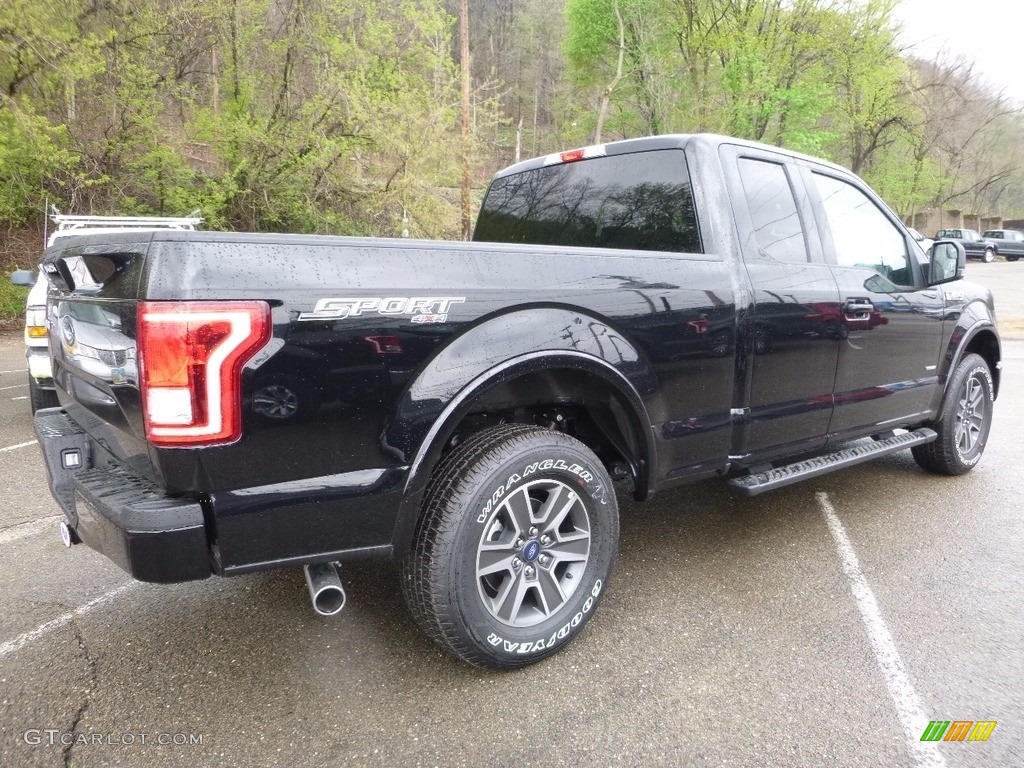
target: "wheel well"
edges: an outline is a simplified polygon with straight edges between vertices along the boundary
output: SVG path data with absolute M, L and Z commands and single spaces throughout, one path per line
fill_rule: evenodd
M 569 434 L 587 445 L 605 465 L 614 479 L 632 476 L 636 498 L 645 498 L 648 484 L 646 474 L 650 464 L 639 415 L 615 387 L 599 376 L 582 371 L 566 369 L 549 369 L 525 374 L 492 387 L 473 400 L 468 413 L 461 419 L 444 448 L 446 452 L 480 429 L 503 423 L 518 423 L 542 426 Z
M 976 353 L 986 360 L 993 379 L 994 388 L 993 397 L 998 395 L 1000 380 L 1000 370 L 998 366 L 1000 359 L 1000 347 L 995 334 L 989 331 L 981 331 L 971 339 L 964 350 L 964 354 Z

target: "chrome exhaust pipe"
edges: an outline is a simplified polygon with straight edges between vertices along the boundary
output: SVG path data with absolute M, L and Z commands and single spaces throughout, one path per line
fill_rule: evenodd
M 331 562 L 304 565 L 304 573 L 314 610 L 322 616 L 332 616 L 338 614 L 344 606 L 346 601 L 346 594 L 340 579 L 340 574 L 336 563 Z

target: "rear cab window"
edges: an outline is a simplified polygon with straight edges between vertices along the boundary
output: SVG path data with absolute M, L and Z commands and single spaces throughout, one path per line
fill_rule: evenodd
M 686 157 L 682 149 L 666 149 L 593 158 L 532 169 L 495 179 L 488 190 L 474 232 L 475 241 L 624 249 L 686 253 L 703 253 Z

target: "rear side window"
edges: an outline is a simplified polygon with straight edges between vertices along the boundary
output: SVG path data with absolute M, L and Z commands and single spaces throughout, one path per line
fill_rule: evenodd
M 771 258 L 788 262 L 806 262 L 808 258 L 806 245 L 794 195 L 783 166 L 776 163 L 741 157 L 738 162 L 739 173 L 756 240 L 761 252 Z
M 663 150 L 596 158 L 531 170 L 498 179 L 492 183 L 479 216 L 473 239 L 479 241 L 702 253 L 686 159 L 683 150 Z

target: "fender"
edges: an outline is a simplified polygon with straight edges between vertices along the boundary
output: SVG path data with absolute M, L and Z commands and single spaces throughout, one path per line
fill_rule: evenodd
M 955 326 L 950 334 L 939 371 L 939 376 L 944 385 L 955 368 L 979 334 L 990 332 L 996 346 L 996 366 L 1001 360 L 1001 344 L 994 318 L 989 308 L 984 302 L 976 300 L 971 302 L 961 311 Z M 993 395 L 998 394 L 1000 371 L 994 365 L 991 372 L 996 390 Z M 936 411 L 940 407 L 945 387 L 937 393 L 932 408 Z
M 603 380 L 618 395 L 639 445 L 637 495 L 653 486 L 656 450 L 651 425 L 650 407 L 661 409 L 656 377 L 642 353 L 605 320 L 570 307 L 536 305 L 487 318 L 455 339 L 434 357 L 403 392 L 383 437 L 385 444 L 410 465 L 393 539 L 396 554 L 408 550 L 424 492 L 436 462 L 458 424 L 471 409 L 478 397 L 500 384 L 528 373 L 556 369 L 576 370 Z

